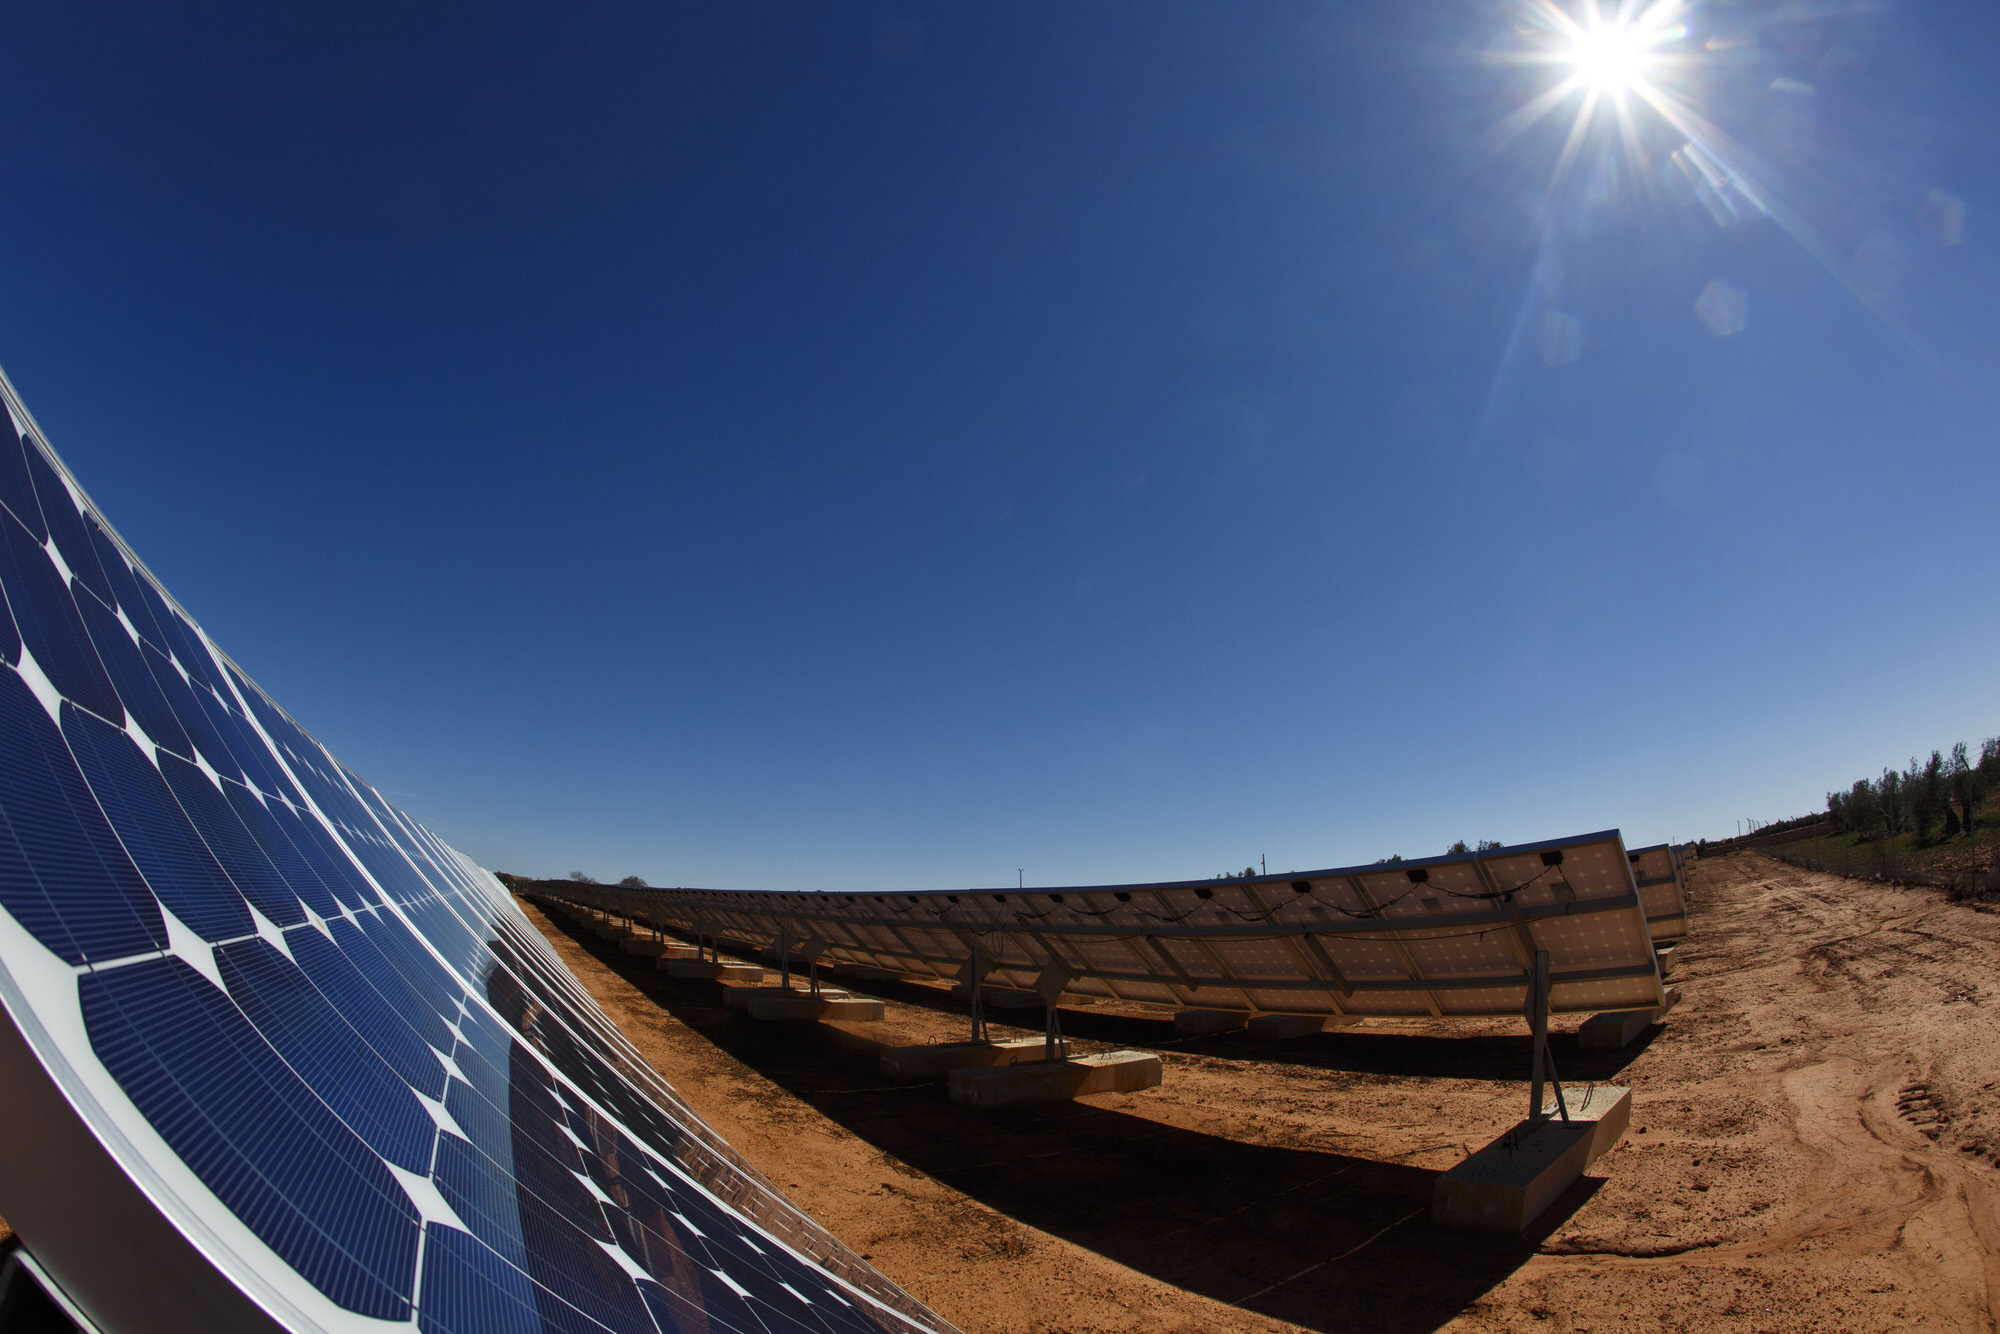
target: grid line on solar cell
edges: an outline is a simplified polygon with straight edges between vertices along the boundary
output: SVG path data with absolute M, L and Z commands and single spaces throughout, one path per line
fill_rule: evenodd
M 338 1122 L 259 1038 L 232 1003 L 179 958 L 165 958 L 79 978 L 84 1018 L 98 1056 L 180 1158 L 281 1256 L 337 1304 L 361 1314 L 393 1320 L 407 1318 L 416 1258 L 418 1214 L 380 1159 Z

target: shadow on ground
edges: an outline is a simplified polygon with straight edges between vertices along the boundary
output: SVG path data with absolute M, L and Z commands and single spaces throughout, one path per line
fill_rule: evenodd
M 1520 1238 L 1494 1238 L 1437 1228 L 1428 1221 L 1435 1171 L 1330 1153 L 1244 1144 L 1080 1102 L 977 1112 L 951 1105 L 941 1084 L 895 1085 L 875 1074 L 878 1044 L 856 1034 L 819 1024 L 760 1024 L 723 1005 L 713 984 L 678 982 L 589 933 L 557 921 L 584 949 L 722 1050 L 892 1157 L 1027 1225 L 1075 1243 L 1174 1286 L 1314 1330 L 1351 1329 L 1358 1317 L 1383 1334 L 1422 1334 L 1440 1327 L 1506 1278 L 1597 1189 L 1597 1181 L 1581 1179 Z M 1284 1059 L 1334 1068 L 1480 1077 L 1523 1078 L 1527 1042 L 1357 1035 L 1327 1035 L 1306 1051 L 1286 1050 Z M 1157 1047 L 1174 1036 L 1168 1023 L 1064 1011 L 1064 1028 L 1078 1037 Z M 1202 1055 L 1229 1055 L 1234 1040 L 1246 1059 L 1271 1060 L 1270 1047 L 1222 1037 L 1203 1041 Z M 902 1000 L 906 986 L 870 989 Z

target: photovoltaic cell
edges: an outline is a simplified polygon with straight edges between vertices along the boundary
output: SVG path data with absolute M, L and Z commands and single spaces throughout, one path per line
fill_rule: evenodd
M 189 759 L 194 755 L 189 739 L 148 668 L 140 644 L 128 634 L 112 608 L 108 608 L 93 595 L 83 591 L 74 598 L 87 635 L 117 695 L 136 724 L 151 742 Z
M 286 954 L 262 938 L 252 937 L 217 948 L 214 956 L 228 993 L 252 1024 L 308 1086 L 318 1091 L 330 1110 L 385 1159 L 413 1173 L 428 1173 L 437 1128 L 412 1088 L 393 1071 Z
M 519 1268 L 461 1230 L 431 1224 L 427 1237 L 427 1254 L 418 1327 L 425 1334 L 541 1334 L 548 1328 L 538 1308 L 535 1287 Z
M 234 776 L 237 772 L 221 739 L 196 701 L 192 688 L 176 669 L 164 648 L 142 641 L 141 652 L 150 674 L 166 700 L 180 728 L 186 735 L 193 749 L 175 752 L 188 759 L 199 759 L 218 772 Z
M 158 1133 L 207 1186 L 265 1242 L 340 1307 L 380 1319 L 406 1319 L 414 1274 L 420 1216 L 379 1155 L 368 1149 L 263 1041 L 228 997 L 178 958 L 162 958 L 79 979 L 83 1013 L 94 1051 Z
M 913 1334 L 950 1329 L 777 1195 L 634 1054 L 496 883 L 344 767 L 206 642 L 81 496 L 42 441 L 0 435 L 0 987 L 11 1021 L 58 1093 L 133 1179 L 171 1183 L 143 1197 L 199 1245 L 187 1262 L 212 1266 L 284 1327 L 341 1334 L 384 1321 L 444 1334 L 793 1334 Z M 130 1271 L 130 1257 L 109 1254 L 54 1276 L 84 1306 L 175 1279 Z M 8 1215 L 33 1247 L 37 1227 L 72 1217 L 91 1228 L 93 1200 L 7 1198 Z M 1 375 L 0 396 L 15 423 L 29 420 Z
M 255 928 L 244 900 L 175 799 L 164 770 L 194 767 L 166 753 L 149 760 L 126 734 L 86 714 L 65 709 L 65 733 L 99 807 L 105 812 L 159 902 L 182 923 L 211 943 L 251 934 Z
M 10 606 L 5 599 L 4 587 L 0 587 L 0 660 L 10 667 L 19 666 L 21 641 Z
M 109 606 L 123 612 L 132 625 L 134 632 L 158 646 L 164 642 L 140 591 L 138 579 L 115 541 L 94 516 L 85 516 L 99 568 L 104 572 L 111 591 Z
M 124 710 L 90 643 L 79 612 L 64 581 L 42 547 L 35 544 L 18 524 L 0 521 L 0 577 L 21 638 L 40 671 L 64 699 L 122 726 Z
M 0 753 L 5 753 L 8 781 L 0 787 L 0 905 L 47 949 L 72 966 L 124 957 L 163 947 L 167 939 L 159 907 L 91 794 L 60 731 L 18 675 L 0 671 Z
M 69 492 L 40 450 L 29 450 L 26 455 L 31 475 L 51 542 L 56 546 L 73 579 L 107 603 L 114 600 L 114 595 L 98 563 L 94 546 L 82 516 Z
M 48 535 L 30 479 L 23 446 L 26 442 L 0 421 L 0 504 L 33 535 L 38 545 Z

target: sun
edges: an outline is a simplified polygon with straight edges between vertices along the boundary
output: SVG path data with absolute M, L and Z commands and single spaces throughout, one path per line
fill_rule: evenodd
M 1503 118 L 1493 129 L 1490 142 L 1497 146 L 1521 134 L 1566 105 L 1574 108 L 1551 183 L 1564 179 L 1600 123 L 1615 124 L 1618 153 L 1639 157 L 1643 124 L 1652 119 L 1661 120 L 1691 141 L 1697 141 L 1694 73 L 1701 57 L 1687 49 L 1691 0 L 1507 0 L 1515 6 L 1514 45 L 1492 51 L 1485 58 L 1493 63 L 1543 67 L 1556 75 L 1536 95 Z
M 1563 57 L 1583 80 L 1600 92 L 1619 93 L 1643 83 L 1649 66 L 1654 63 L 1658 36 L 1640 25 L 1613 20 L 1599 20 L 1588 25 L 1575 27 Z

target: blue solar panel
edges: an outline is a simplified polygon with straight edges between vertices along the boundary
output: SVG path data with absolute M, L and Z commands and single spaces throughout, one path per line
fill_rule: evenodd
M 0 977 L 0 1002 L 56 1089 L 157 1210 L 195 1244 L 188 1262 L 212 1265 L 282 1328 L 346 1331 L 356 1315 L 448 1334 L 856 1334 L 949 1329 L 773 1192 L 616 1040 L 610 1026 L 498 885 L 341 765 L 206 642 L 72 488 L 44 445 L 0 432 Z M 105 1247 L 95 1261 L 70 1253 L 54 1275 L 83 1306 L 173 1280 Z M 90 1210 L 131 1204 L 64 1197 L 0 1201 L 29 1246 Z M 16 422 L 28 420 L 0 375 L 0 395 Z
M 45 947 L 71 966 L 130 956 L 165 946 L 167 937 L 157 902 L 97 805 L 56 725 L 19 675 L 0 671 L 0 754 L 5 756 L 7 782 L 0 785 L 0 906 Z
M 94 1052 L 155 1129 L 210 1190 L 262 1240 L 336 1303 L 357 1313 L 395 1321 L 408 1317 L 420 1222 L 420 1213 L 385 1164 L 256 1032 L 230 998 L 178 957 L 165 957 L 79 978 L 81 1004 Z
M 436 1127 L 412 1088 L 398 1076 L 280 948 L 258 937 L 217 948 L 216 961 L 228 992 L 262 1036 L 339 1117 L 382 1157 L 410 1172 L 428 1173 Z
M 99 564 L 89 529 L 68 490 L 40 450 L 29 450 L 26 454 L 30 474 L 40 501 L 40 507 L 50 538 L 74 578 L 106 603 L 113 601 L 115 596 Z
M 142 647 L 129 635 L 113 610 L 85 591 L 74 599 L 88 636 L 115 692 L 136 724 L 152 742 L 190 759 L 194 753 L 186 732 L 147 665 Z
M 158 645 L 164 642 L 140 590 L 140 580 L 130 568 L 121 549 L 95 516 L 85 515 L 100 570 L 104 572 L 112 594 L 110 605 L 124 613 L 136 633 Z
M 38 543 L 46 538 L 47 533 L 29 475 L 25 451 L 31 451 L 33 447 L 25 437 L 16 437 L 9 422 L 0 419 L 0 504 L 32 533 Z
M 123 726 L 124 709 L 90 642 L 80 614 L 64 580 L 45 551 L 16 523 L 0 520 L 0 578 L 21 639 L 42 675 L 64 699 Z
M 255 930 L 245 902 L 176 801 L 164 772 L 193 767 L 165 752 L 149 759 L 126 734 L 84 714 L 66 710 L 64 733 L 98 803 L 162 906 L 205 941 L 218 942 L 249 934 Z
M 9 666 L 19 666 L 21 642 L 10 607 L 4 593 L 4 588 L 0 588 L 0 617 L 0 658 Z

